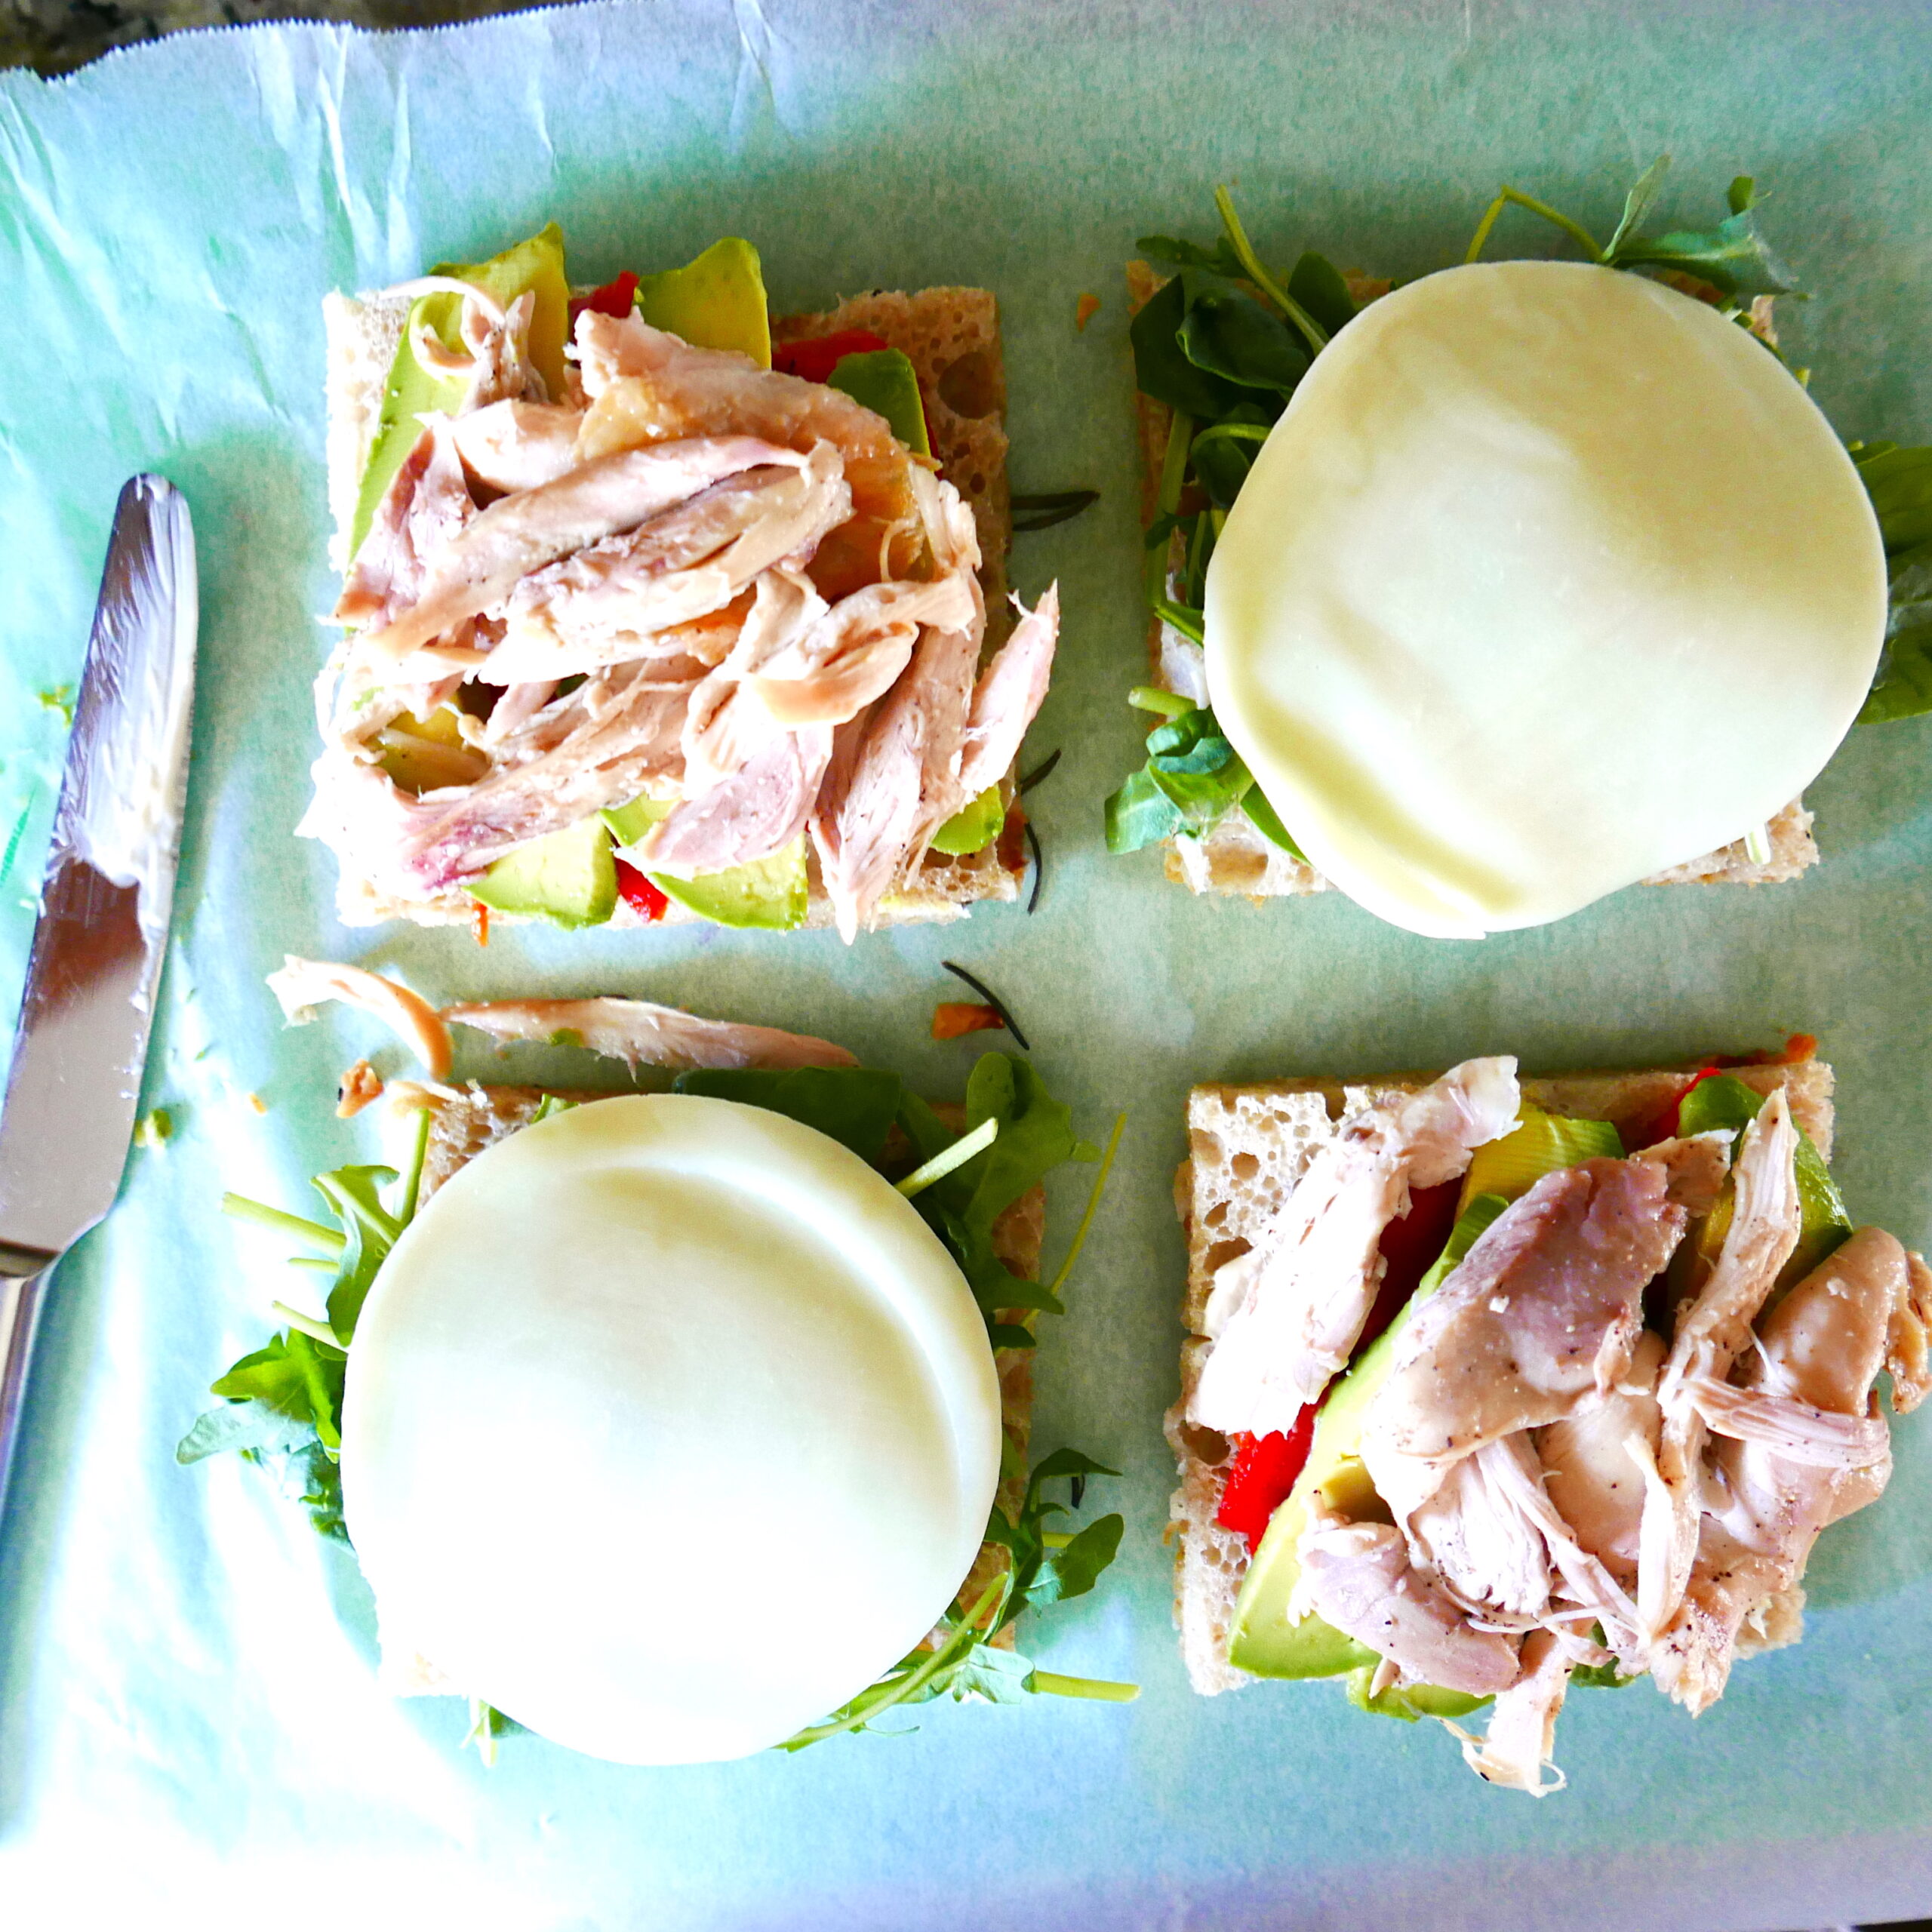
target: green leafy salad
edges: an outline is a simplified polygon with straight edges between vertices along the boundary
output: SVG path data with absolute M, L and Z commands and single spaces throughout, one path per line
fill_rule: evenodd
M 1024 1059 L 989 1051 L 970 1075 L 959 1132 L 892 1072 L 855 1066 L 685 1072 L 672 1090 L 770 1109 L 826 1134 L 893 1179 L 957 1261 L 983 1313 L 995 1350 L 1031 1349 L 1037 1314 L 1063 1312 L 1060 1295 L 1084 1243 L 1125 1120 L 1117 1120 L 1105 1152 L 1075 1134 L 1070 1115 Z M 275 1301 L 283 1327 L 266 1346 L 243 1356 L 211 1386 L 221 1404 L 201 1416 L 177 1447 L 183 1465 L 227 1451 L 281 1462 L 318 1533 L 346 1544 L 339 1460 L 342 1405 L 358 1317 L 379 1271 L 417 1209 L 432 1115 L 419 1112 L 408 1168 L 351 1165 L 315 1177 L 330 1219 L 310 1219 L 231 1193 L 225 1211 L 288 1235 L 310 1250 L 291 1264 L 328 1280 L 321 1315 Z M 995 1639 L 1020 1614 L 1088 1592 L 1118 1552 L 1124 1519 L 1109 1513 L 1071 1533 L 1051 1526 L 1066 1506 L 1046 1497 L 1048 1484 L 1067 1481 L 1076 1508 L 1088 1478 L 1118 1474 L 1075 1449 L 1060 1449 L 1026 1472 L 1008 1435 L 1000 1502 L 995 1501 L 971 1582 L 931 1638 L 841 1708 L 783 1745 L 789 1752 L 838 1734 L 866 1729 L 891 1709 L 942 1697 L 1007 1703 L 1040 1694 L 1121 1701 L 1137 1695 L 1137 1687 L 1046 1672 Z M 1001 1216 L 1053 1171 L 1069 1162 L 1100 1163 L 1093 1190 L 1073 1239 L 1050 1282 L 1023 1278 L 1000 1260 L 995 1227 Z M 518 1727 L 501 1713 L 473 1701 L 469 1737 L 491 1758 L 496 1739 Z M 580 1103 L 549 1094 L 536 1119 Z
M 1172 412 L 1152 518 L 1146 534 L 1145 595 L 1150 611 L 1181 638 L 1204 645 L 1205 581 L 1217 542 L 1260 449 L 1303 377 L 1330 340 L 1389 284 L 1343 272 L 1321 254 L 1306 251 L 1285 273 L 1263 265 L 1223 186 L 1215 196 L 1223 230 L 1211 247 L 1157 234 L 1139 238 L 1138 251 L 1168 278 L 1135 316 L 1131 332 L 1138 389 Z M 1503 186 L 1484 215 L 1463 260 L 1477 261 L 1505 210 L 1519 206 L 1558 227 L 1594 263 L 1654 275 L 1716 307 L 1779 352 L 1770 315 L 1772 298 L 1798 291 L 1758 226 L 1754 182 L 1742 176 L 1730 183 L 1724 217 L 1708 231 L 1644 232 L 1670 164 L 1661 156 L 1629 192 L 1621 218 L 1606 245 L 1561 211 L 1514 187 Z M 1122 854 L 1177 835 L 1204 837 L 1237 809 L 1267 838 L 1297 859 L 1305 858 L 1206 706 L 1171 691 L 1142 685 L 1129 693 L 1130 704 L 1157 715 L 1143 765 L 1106 801 L 1105 827 L 1109 850 Z M 1849 446 L 1881 521 L 1891 589 L 1887 646 L 1859 722 L 1895 719 L 1932 711 L 1932 448 L 1884 441 Z

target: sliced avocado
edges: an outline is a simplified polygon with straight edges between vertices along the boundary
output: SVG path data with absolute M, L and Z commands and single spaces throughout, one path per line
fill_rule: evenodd
M 900 350 L 888 349 L 844 355 L 834 367 L 826 381 L 884 419 L 897 438 L 919 455 L 930 457 L 931 454 L 916 373 L 909 358 Z
M 515 849 L 494 863 L 467 889 L 484 904 L 504 912 L 543 916 L 566 928 L 582 928 L 608 922 L 617 903 L 617 878 L 609 833 L 600 818 L 593 817 Z
M 1492 1703 L 1492 1697 L 1464 1693 L 1432 1684 L 1392 1685 L 1373 1695 L 1370 1688 L 1377 1671 L 1374 1663 L 1358 1666 L 1349 1671 L 1346 1690 L 1349 1702 L 1359 1709 L 1412 1723 L 1423 1718 L 1461 1718 Z
M 735 236 L 720 239 L 685 266 L 638 278 L 637 310 L 651 325 L 675 334 L 695 346 L 746 354 L 761 369 L 771 368 L 769 313 L 758 253 L 749 242 Z
M 405 711 L 377 732 L 374 742 L 382 752 L 381 769 L 399 789 L 417 795 L 438 787 L 472 784 L 488 769 L 488 759 L 482 752 L 464 741 L 456 707 L 445 703 L 420 719 Z
M 462 297 L 440 292 L 420 297 L 413 305 L 392 364 L 352 520 L 349 548 L 352 557 L 360 546 L 391 481 L 422 433 L 420 415 L 430 410 L 454 413 L 468 386 L 465 378 L 436 374 L 418 363 L 413 344 L 416 325 L 425 321 L 447 349 L 459 350 Z M 565 368 L 563 352 L 568 334 L 568 294 L 561 232 L 554 223 L 537 235 L 481 264 L 441 264 L 432 272 L 475 282 L 506 305 L 527 291 L 536 297 L 529 337 L 531 361 L 553 397 L 563 393 Z
M 1823 1155 L 1801 1127 L 1794 1173 L 1801 1213 L 1798 1244 L 1774 1286 L 1773 1296 L 1780 1295 L 1822 1263 L 1851 1233 L 1850 1216 Z M 1735 1075 L 1723 1074 L 1700 1081 L 1684 1096 L 1679 1109 L 1678 1131 L 1682 1137 L 1721 1128 L 1740 1134 L 1761 1109 L 1765 1099 Z M 1672 1261 L 1672 1286 L 1680 1293 L 1694 1289 L 1715 1264 L 1730 1223 L 1734 1193 L 1728 1181 L 1715 1208 L 1697 1226 Z
M 980 851 L 997 837 L 1004 822 L 1005 810 L 997 783 L 989 788 L 941 826 L 931 841 L 932 849 L 949 856 L 965 856 Z
M 1524 1101 L 1519 1108 L 1517 1125 L 1509 1134 L 1475 1149 L 1460 1199 L 1464 1206 L 1481 1194 L 1494 1194 L 1514 1201 L 1548 1174 L 1595 1157 L 1621 1158 L 1626 1152 L 1617 1129 L 1611 1122 L 1552 1115 Z
M 688 880 L 655 872 L 646 875 L 667 897 L 715 923 L 733 928 L 789 930 L 804 924 L 808 912 L 808 880 L 805 840 L 802 835 L 766 859 Z M 633 848 L 673 808 L 675 801 L 641 798 L 626 805 L 606 810 L 601 817 L 620 848 Z

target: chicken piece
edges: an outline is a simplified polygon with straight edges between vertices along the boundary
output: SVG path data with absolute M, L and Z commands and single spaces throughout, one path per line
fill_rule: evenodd
M 1666 1168 L 1641 1158 L 1590 1160 L 1545 1176 L 1493 1223 L 1431 1298 L 1419 1306 L 1400 1337 L 1391 1374 L 1371 1407 L 1364 1426 L 1364 1457 L 1380 1487 L 1380 1463 L 1397 1457 L 1432 1460 L 1469 1455 L 1488 1441 L 1555 1423 L 1614 1389 L 1628 1373 L 1641 1324 L 1643 1289 L 1666 1263 L 1686 1227 L 1686 1211 L 1670 1200 Z
M 574 466 L 576 441 L 583 412 L 557 404 L 529 402 L 509 397 L 460 417 L 451 426 L 452 441 L 472 485 L 500 494 L 515 494 L 555 481 Z
M 398 840 L 395 862 L 420 891 L 439 890 L 476 873 L 515 847 L 574 824 L 596 811 L 636 798 L 654 780 L 674 780 L 681 772 L 681 731 L 695 678 L 663 679 L 646 663 L 615 667 L 543 708 L 503 741 L 491 774 L 459 793 L 426 793 Z M 379 771 L 369 774 L 387 786 Z
M 828 608 L 808 579 L 789 569 L 778 568 L 761 573 L 755 585 L 752 603 L 730 652 L 700 685 L 689 707 L 683 740 L 688 785 L 694 793 L 731 776 L 780 734 L 781 728 L 766 709 L 741 692 L 744 678 L 826 613 Z
M 968 800 L 999 780 L 1011 766 L 1047 691 L 1057 640 L 1059 603 L 1057 582 L 1044 592 L 1031 613 L 1015 597 L 1014 602 L 1022 619 L 977 683 L 963 738 L 958 784 Z
M 1297 1618 L 1312 1613 L 1399 1666 L 1405 1678 L 1480 1696 L 1499 1693 L 1515 1680 L 1518 1670 L 1517 1640 L 1501 1632 L 1473 1629 L 1456 1604 L 1414 1565 L 1400 1531 L 1386 1524 L 1346 1522 L 1318 1509 L 1297 1546 L 1301 1569 L 1290 1613 Z
M 1666 1353 L 1662 1339 L 1647 1329 L 1639 1337 L 1625 1376 L 1600 1400 L 1535 1432 L 1534 1441 L 1548 1496 L 1583 1549 L 1597 1558 L 1626 1591 L 1635 1589 L 1638 1567 L 1639 1534 L 1644 1494 L 1644 1464 L 1632 1456 L 1629 1444 L 1635 1439 L 1654 1459 L 1662 1420 L 1654 1390 Z
M 431 560 L 446 548 L 476 512 L 460 460 L 452 424 L 439 417 L 426 427 L 392 479 L 346 574 L 334 615 L 343 623 L 386 625 L 414 603 L 420 595 Z
M 608 537 L 523 577 L 504 605 L 506 635 L 478 674 L 502 684 L 580 673 L 659 652 L 659 639 L 700 620 L 731 605 L 766 570 L 787 557 L 806 556 L 850 505 L 835 451 L 821 445 L 801 471 L 758 467 L 731 477 L 624 534 Z
M 654 827 L 638 850 L 638 863 L 645 869 L 685 879 L 767 858 L 789 844 L 803 832 L 832 752 L 831 728 L 816 727 L 780 735 L 762 749 L 734 774 L 694 796 L 687 796 L 669 815 Z
M 1652 1652 L 1651 1671 L 1672 1697 L 1698 1714 L 1722 1694 L 1746 1618 L 1798 1582 L 1819 1533 L 1883 1492 L 1891 1461 L 1873 1385 L 1896 1346 L 1900 1323 L 1919 1323 L 1911 1256 L 1881 1229 L 1861 1229 L 1786 1294 L 1763 1323 L 1758 1346 L 1740 1363 L 1740 1388 L 1792 1404 L 1796 1416 L 1832 1417 L 1876 1426 L 1862 1453 L 1821 1460 L 1815 1433 L 1801 1426 L 1783 1444 L 1768 1429 L 1718 1441 L 1712 1458 L 1717 1491 L 1701 1527 L 1687 1587 Z
M 608 537 L 633 528 L 732 475 L 773 466 L 804 469 L 807 457 L 748 435 L 724 435 L 626 451 L 580 464 L 551 483 L 502 498 L 475 516 L 435 555 L 419 601 L 383 626 L 364 634 L 359 655 L 367 665 L 395 680 L 404 678 L 410 655 L 506 599 L 523 577 Z
M 844 723 L 888 691 L 908 664 L 922 625 L 943 631 L 961 631 L 973 623 L 976 608 L 966 574 L 958 572 L 928 583 L 888 582 L 866 586 L 840 601 L 747 671 L 746 687 L 774 720 L 786 728 Z
M 338 1118 L 352 1118 L 381 1097 L 385 1091 L 383 1078 L 367 1058 L 360 1059 L 344 1072 L 338 1084 L 338 1103 L 335 1113 Z
M 442 1020 L 484 1032 L 500 1044 L 522 1040 L 557 1044 L 560 1035 L 597 1054 L 623 1060 L 633 1072 L 640 1064 L 678 1069 L 707 1068 L 774 1069 L 855 1066 L 855 1056 L 832 1042 L 771 1028 L 708 1019 L 642 1001 L 603 996 L 583 999 L 527 999 L 457 1004 L 443 1009 Z
M 1446 1719 L 1445 1726 L 1460 1739 L 1465 1763 L 1487 1781 L 1540 1798 L 1562 1789 L 1566 1781 L 1553 1763 L 1554 1732 L 1574 1662 L 1556 1634 L 1539 1629 L 1523 1639 L 1520 1676 L 1497 1696 L 1484 1735 L 1479 1740 Z M 1555 1774 L 1547 1783 L 1543 1775 L 1546 1767 Z
M 1699 1538 L 1698 1466 L 1709 1434 L 1689 1384 L 1726 1382 L 1738 1354 L 1749 1344 L 1753 1322 L 1797 1243 L 1801 1220 L 1795 1170 L 1798 1136 L 1782 1089 L 1774 1091 L 1744 1133 L 1732 1171 L 1733 1214 L 1715 1265 L 1693 1302 L 1679 1313 L 1657 1393 L 1663 1414 L 1655 1479 L 1649 1483 L 1642 1533 L 1639 1599 L 1646 1632 L 1657 1640 L 1675 1614 L 1690 1574 Z
M 838 930 L 849 944 L 862 926 L 869 927 L 877 903 L 901 878 L 918 824 L 926 741 L 931 720 L 917 695 L 924 680 L 916 674 L 927 645 L 922 641 L 907 675 L 885 699 L 836 731 L 834 752 L 808 823 Z
M 831 603 L 869 582 L 926 575 L 932 557 L 914 478 L 920 466 L 880 417 L 836 389 L 756 367 L 737 353 L 695 348 L 632 315 L 617 319 L 586 310 L 577 322 L 576 349 L 586 392 L 595 398 L 580 438 L 580 459 L 681 438 L 745 432 L 802 452 L 821 439 L 839 449 L 854 500 L 851 519 L 830 534 L 812 559 L 811 576 Z
M 960 779 L 964 744 L 986 622 L 983 601 L 977 578 L 969 572 L 964 579 L 970 594 L 972 614 L 965 628 L 949 631 L 928 630 L 918 651 L 915 667 L 908 667 L 916 688 L 910 696 L 922 712 L 918 806 L 902 865 L 902 873 L 909 875 L 922 863 L 938 831 L 971 800 Z
M 396 980 L 350 965 L 285 955 L 283 967 L 267 976 L 266 982 L 290 1025 L 304 1025 L 315 1020 L 320 1004 L 339 1001 L 358 1008 L 387 1024 L 413 1051 L 433 1078 L 441 1079 L 449 1072 L 453 1051 L 446 1025 L 426 1001 Z
M 1189 1420 L 1226 1433 L 1285 1432 L 1348 1361 L 1373 1306 L 1383 1266 L 1377 1247 L 1387 1225 L 1408 1211 L 1411 1189 L 1440 1184 L 1466 1172 L 1473 1149 L 1512 1131 L 1520 1102 L 1513 1058 L 1466 1061 L 1416 1094 L 1383 1098 L 1352 1115 L 1312 1159 L 1289 1199 L 1265 1254 L 1253 1251 L 1218 1275 L 1205 1323 L 1215 1342 L 1195 1390 Z

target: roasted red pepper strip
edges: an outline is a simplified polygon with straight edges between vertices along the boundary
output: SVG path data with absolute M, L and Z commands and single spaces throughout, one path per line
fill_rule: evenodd
M 1722 1073 L 1725 1069 L 1712 1063 L 1700 1068 L 1659 1115 L 1643 1137 L 1642 1144 L 1647 1146 L 1675 1137 L 1679 1131 L 1682 1103 L 1696 1086 Z
M 774 344 L 772 353 L 772 369 L 820 384 L 826 381 L 839 361 L 848 355 L 883 351 L 891 345 L 870 331 L 850 329 L 823 337 L 780 346 Z
M 1318 1404 L 1304 1406 L 1291 1432 L 1238 1438 L 1235 1460 L 1216 1514 L 1217 1524 L 1244 1536 L 1253 1553 L 1275 1510 L 1286 1497 L 1307 1460 Z M 1385 1265 L 1383 1281 L 1358 1346 L 1366 1346 L 1389 1326 L 1444 1247 L 1454 1225 L 1461 1183 L 1454 1180 L 1414 1193 L 1409 1213 L 1386 1227 L 1379 1247 Z
M 1318 1405 L 1305 1405 L 1291 1432 L 1238 1436 L 1235 1459 L 1226 1483 L 1215 1517 L 1218 1525 L 1244 1537 L 1251 1555 L 1257 1549 L 1273 1513 L 1291 1491 L 1306 1463 Z
M 936 1040 L 950 1040 L 980 1030 L 1002 1029 L 1006 1023 L 996 1010 L 989 1005 L 971 1002 L 940 1002 L 935 1005 L 931 1026 L 931 1037 Z
M 573 325 L 578 315 L 587 310 L 620 318 L 632 313 L 639 278 L 633 272 L 624 271 L 611 282 L 601 287 L 586 297 L 575 299 L 570 303 L 570 314 Z
M 622 899 L 649 923 L 661 919 L 668 909 L 669 899 L 645 874 L 620 858 L 615 860 L 618 889 Z

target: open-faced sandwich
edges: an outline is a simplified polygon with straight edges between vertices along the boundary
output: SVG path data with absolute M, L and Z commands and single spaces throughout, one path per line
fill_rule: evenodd
M 573 294 L 555 226 L 483 264 L 451 266 L 379 295 L 329 297 L 329 465 L 346 635 L 317 688 L 324 745 L 303 831 L 334 849 L 345 920 L 486 922 L 491 912 L 582 925 L 697 918 L 764 928 L 835 922 L 846 938 L 878 923 L 958 918 L 974 900 L 1015 898 L 1025 863 L 1011 766 L 1047 689 L 1059 621 L 1053 586 L 1013 626 L 1007 608 L 1004 379 L 993 297 L 964 288 L 857 297 L 829 314 L 771 318 L 755 251 L 728 238 L 685 266 Z
M 1340 1677 L 1363 1711 L 1445 1722 L 1485 1778 L 1541 1795 L 1567 1687 L 1619 1684 L 1644 1673 L 1696 1715 L 1721 1696 L 1734 1660 L 1798 1640 L 1805 1566 L 1820 1532 L 1882 1493 L 1891 1455 L 1875 1384 L 1888 1375 L 1894 1411 L 1912 1409 L 1926 1392 L 1932 1280 L 1922 1260 L 1878 1228 L 1854 1229 L 1830 1175 L 1832 1074 L 1799 1039 L 1775 1063 L 1518 1081 L 1513 1059 L 1472 1060 L 1443 1074 L 1352 1083 L 1317 1078 L 1195 1089 L 1177 1196 L 1189 1241 L 1181 1396 L 1167 1424 L 1180 1463 L 1177 1619 L 1192 1684 L 1211 1695 L 1265 1678 Z M 1494 1703 L 1480 1739 L 1457 1721 Z
M 1773 300 L 1792 285 L 1757 229 L 1749 180 L 1732 183 L 1727 214 L 1710 233 L 1644 232 L 1665 175 L 1661 162 L 1639 183 L 1607 245 L 1534 198 L 1506 189 L 1484 219 L 1464 264 L 1393 288 L 1306 252 L 1290 272 L 1263 265 L 1222 189 L 1223 235 L 1211 248 L 1152 235 L 1129 271 L 1144 458 L 1152 678 L 1131 701 L 1158 715 L 1145 764 L 1107 804 L 1108 841 L 1116 852 L 1164 841 L 1169 875 L 1195 891 L 1285 895 L 1337 887 L 1380 916 L 1422 934 L 1462 937 L 1546 922 L 1627 884 L 1789 881 L 1817 858 L 1801 795 L 1852 725 L 1932 709 L 1932 450 L 1841 444 L 1780 354 Z M 1479 262 L 1499 214 L 1515 203 L 1554 221 L 1586 260 Z
M 380 1014 L 414 1047 L 427 1077 L 384 1081 L 361 1061 L 342 1082 L 343 1113 L 383 1099 L 408 1128 L 403 1169 L 354 1164 L 316 1178 L 334 1226 L 230 1196 L 229 1210 L 304 1244 L 330 1281 L 320 1307 L 275 1303 L 282 1331 L 232 1366 L 177 1454 L 186 1463 L 230 1448 L 284 1461 L 321 1532 L 352 1543 L 375 1599 L 384 1678 L 397 1693 L 466 1695 L 481 1746 L 518 1724 L 586 1754 L 627 1763 L 692 1763 L 816 1743 L 935 1697 L 1016 1702 L 1035 1692 L 1121 1700 L 1134 1687 L 1041 1671 L 1012 1647 L 1014 1619 L 1091 1587 L 1118 1547 L 1119 1515 L 1061 1532 L 1046 1485 L 1115 1473 L 1066 1448 L 1028 1467 L 1033 1321 L 1059 1304 L 1087 1220 L 1049 1285 L 1041 1281 L 1045 1174 L 1065 1161 L 1095 1159 L 1026 1061 L 992 1053 L 976 1062 L 963 1107 L 936 1108 L 829 1042 L 620 998 L 499 1001 L 436 1010 L 397 982 L 355 968 L 291 959 L 271 983 L 292 1018 L 338 998 Z M 498 1041 L 566 1042 L 659 1074 L 669 1091 L 615 1094 L 451 1081 L 454 1026 Z

